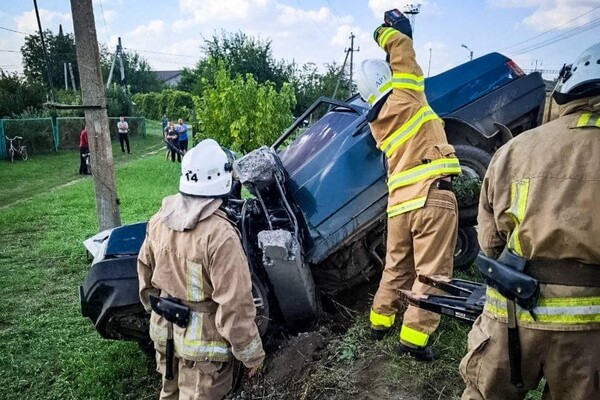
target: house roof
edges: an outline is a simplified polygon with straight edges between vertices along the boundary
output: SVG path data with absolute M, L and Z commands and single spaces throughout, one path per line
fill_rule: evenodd
M 170 71 L 153 71 L 157 77 L 160 81 L 165 82 L 174 78 L 180 75 L 183 72 L 180 70 L 172 70 Z

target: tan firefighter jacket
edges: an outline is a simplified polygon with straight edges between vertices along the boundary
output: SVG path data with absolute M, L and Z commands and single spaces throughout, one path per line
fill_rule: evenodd
M 148 222 L 146 237 L 138 257 L 138 270 L 141 300 L 146 310 L 150 312 L 149 294 L 169 295 L 181 300 L 191 308 L 190 322 L 185 329 L 174 325 L 173 330 L 176 356 L 193 361 L 228 361 L 235 357 L 250 368 L 261 363 L 264 357 L 262 343 L 255 322 L 256 311 L 251 292 L 251 279 L 246 257 L 242 248 L 238 232 L 222 211 L 217 208 L 223 203 L 220 199 L 198 198 L 178 194 L 164 199 L 160 210 Z M 165 352 L 167 332 L 167 320 L 152 311 L 150 323 L 150 336 L 158 350 Z
M 388 217 L 392 217 L 424 206 L 430 186 L 437 179 L 444 176 L 461 174 L 460 165 L 454 154 L 454 149 L 447 141 L 441 120 L 429 106 L 424 93 L 424 77 L 421 69 L 416 62 L 412 39 L 392 28 L 378 28 L 375 34 L 379 44 L 389 56 L 392 70 L 392 91 L 379 112 L 377 118 L 369 124 L 378 148 L 388 157 Z
M 499 149 L 493 158 L 482 185 L 478 220 L 480 249 L 489 256 L 498 257 L 505 245 L 516 254 L 528 259 L 572 260 L 587 264 L 600 264 L 600 122 L 600 97 L 570 102 L 557 119 L 520 135 Z M 596 288 L 541 284 L 540 301 L 532 314 L 518 309 L 518 324 L 532 328 L 554 330 L 579 330 L 600 329 L 600 288 Z M 506 300 L 496 291 L 488 287 L 484 313 L 498 320 L 506 321 Z

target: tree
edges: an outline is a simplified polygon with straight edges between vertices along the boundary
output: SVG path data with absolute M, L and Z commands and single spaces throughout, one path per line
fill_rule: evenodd
M 34 81 L 27 80 L 22 76 L 16 73 L 6 73 L 0 69 L 0 118 L 8 116 L 14 117 L 20 114 L 27 109 L 36 109 L 41 107 L 46 98 L 44 89 L 42 85 Z
M 246 74 L 243 78 L 240 73 L 231 79 L 231 72 L 227 70 L 223 62 L 219 62 L 216 66 L 217 70 L 214 77 L 214 85 L 206 88 L 203 93 L 202 97 L 196 100 L 196 116 L 200 123 L 200 131 L 196 138 L 201 139 L 210 137 L 218 141 L 221 145 L 240 152 L 245 153 L 262 145 L 271 144 L 292 121 L 292 110 L 295 104 L 295 98 L 293 88 L 287 83 L 282 84 L 281 90 L 277 91 L 275 84 L 271 82 L 260 83 L 250 74 Z
M 163 90 L 166 86 L 159 81 L 156 75 L 152 70 L 147 60 L 134 51 L 129 50 L 124 52 L 122 57 L 125 75 L 125 83 L 131 93 L 145 93 Z M 101 49 L 101 62 L 104 80 L 107 81 L 114 54 L 110 52 L 104 45 Z M 113 75 L 113 82 L 119 82 L 120 76 L 118 72 L 118 60 Z
M 55 88 L 64 87 L 64 63 L 71 63 L 77 88 L 80 88 L 78 65 L 76 55 L 75 39 L 73 34 L 61 34 L 55 35 L 49 30 L 44 30 L 44 38 L 47 48 L 51 77 Z M 148 62 L 135 51 L 128 51 L 123 53 L 123 59 L 126 81 L 131 93 L 142 93 L 162 90 L 164 86 L 152 71 Z M 49 88 L 40 36 L 36 34 L 25 37 L 25 42 L 21 49 L 24 67 L 24 74 L 28 79 L 44 83 L 45 87 Z M 106 47 L 102 45 L 100 54 L 104 83 L 107 79 L 113 56 Z
M 72 63 L 76 86 L 79 87 L 79 75 L 78 71 L 74 37 L 73 34 L 63 34 L 55 35 L 49 30 L 45 30 L 43 34 L 48 53 L 49 66 L 51 79 L 55 88 L 64 87 L 64 63 Z M 37 34 L 26 36 L 24 45 L 20 48 L 23 57 L 24 73 L 27 78 L 35 81 L 42 82 L 46 88 L 50 88 L 46 73 L 44 57 L 40 36 Z
M 326 70 L 324 74 L 319 73 L 316 63 L 305 63 L 294 75 L 292 82 L 295 90 L 297 101 L 294 111 L 294 115 L 299 116 L 316 100 L 321 96 L 333 97 L 337 85 L 338 87 L 335 98 L 340 99 L 347 99 L 351 94 L 349 82 L 345 73 L 341 75 L 341 67 L 334 62 L 325 66 Z
M 199 61 L 194 69 L 184 69 L 181 80 L 178 86 L 180 90 L 188 91 L 197 95 L 201 95 L 203 90 L 214 83 L 213 79 L 216 75 L 218 63 L 223 63 L 229 71 L 231 77 L 239 75 L 251 74 L 258 83 L 272 82 L 279 91 L 285 82 L 289 82 L 291 75 L 292 67 L 283 60 L 277 61 L 272 57 L 271 41 L 249 36 L 242 32 L 232 33 L 222 31 L 220 36 L 215 35 L 209 40 L 204 40 L 201 50 L 208 56 Z

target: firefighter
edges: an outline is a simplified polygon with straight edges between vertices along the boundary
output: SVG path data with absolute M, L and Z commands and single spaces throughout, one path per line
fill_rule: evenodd
M 232 160 L 214 140 L 206 138 L 184 156 L 178 194 L 166 197 L 159 211 L 148 222 L 146 237 L 138 257 L 139 290 L 142 303 L 150 315 L 150 336 L 154 343 L 158 370 L 163 376 L 160 399 L 188 399 L 215 400 L 222 399 L 232 388 L 234 357 L 248 367 L 250 377 L 260 368 L 264 358 L 262 343 L 255 322 L 256 311 L 251 292 L 251 279 L 247 261 L 238 232 L 221 207 L 232 188 Z M 180 320 L 168 320 L 174 316 L 183 317 L 182 313 L 169 311 L 169 307 L 176 310 L 183 308 L 189 311 L 187 326 Z M 174 345 L 174 358 L 169 360 L 169 339 Z
M 574 64 L 562 68 L 553 97 L 561 107 L 558 119 L 519 135 L 497 151 L 490 164 L 483 182 L 479 208 L 479 243 L 484 254 L 512 268 L 503 279 L 489 280 L 483 314 L 476 320 L 468 338 L 468 352 L 460 364 L 460 372 L 467 386 L 461 399 L 496 400 L 524 399 L 528 391 L 537 388 L 541 378 L 545 377 L 544 399 L 600 399 L 600 214 L 598 204 L 600 193 L 600 42 L 584 51 Z M 525 282 L 533 279 L 536 291 L 524 290 L 526 286 L 511 284 L 513 278 Z M 532 302 L 532 307 L 514 305 L 520 301 Z M 517 268 L 521 259 L 523 268 Z M 504 286 L 504 295 L 499 294 Z
M 424 76 L 415 59 L 410 22 L 396 9 L 400 22 L 392 26 L 383 25 L 375 30 L 374 39 L 387 54 L 390 64 L 382 60 L 365 60 L 360 67 L 357 85 L 361 95 L 371 107 L 367 118 L 377 146 L 387 157 L 388 175 L 387 238 L 385 268 L 369 315 L 373 339 L 379 340 L 391 330 L 400 306 L 399 289 L 410 289 L 419 293 L 436 293 L 432 289 L 415 279 L 420 275 L 428 276 L 435 275 L 451 276 L 457 231 L 457 202 L 451 187 L 451 176 L 461 174 L 460 166 L 453 147 L 448 144 L 441 120 L 429 106 L 424 93 Z M 423 361 L 430 361 L 438 357 L 437 351 L 426 344 L 439 324 L 439 315 L 409 305 L 404 314 L 397 351 Z

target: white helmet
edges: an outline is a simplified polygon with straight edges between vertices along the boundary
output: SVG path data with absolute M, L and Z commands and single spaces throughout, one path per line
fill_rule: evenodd
M 555 100 L 558 104 L 563 104 L 578 99 L 598 95 L 600 94 L 600 42 L 586 49 L 579 57 L 574 64 L 564 65 L 559 74 L 558 81 L 553 96 Z
M 180 193 L 193 196 L 214 197 L 226 195 L 231 191 L 232 185 L 232 163 L 227 154 L 214 139 L 205 139 L 199 143 L 184 155 L 181 165 L 181 174 L 179 188 Z
M 360 65 L 357 82 L 357 87 L 361 96 L 371 107 L 384 97 L 389 92 L 392 90 L 391 79 L 392 81 L 392 73 L 389 64 L 383 60 L 377 59 L 369 59 L 363 61 Z

